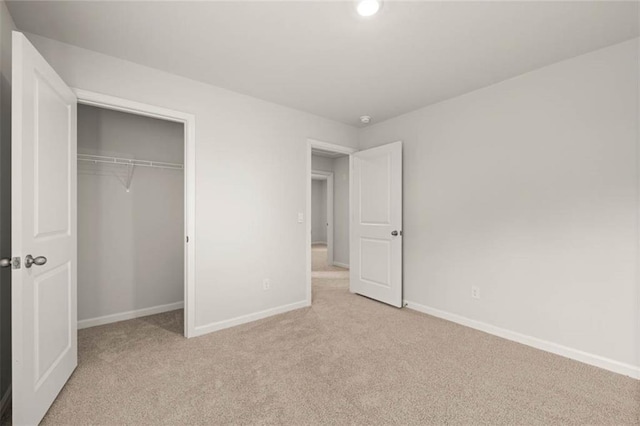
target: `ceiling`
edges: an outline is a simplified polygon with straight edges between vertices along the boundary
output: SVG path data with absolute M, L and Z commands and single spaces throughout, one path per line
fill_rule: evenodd
M 8 6 L 18 29 L 114 56 L 360 127 L 359 115 L 371 115 L 375 123 L 412 110 L 486 86 L 549 64 L 638 36 L 638 3 L 602 1 L 522 2 L 484 2 L 480 1 L 416 2 L 387 1 L 379 14 L 371 18 L 361 18 L 355 14 L 353 1 L 168 2 L 58 1 L 9 1 Z

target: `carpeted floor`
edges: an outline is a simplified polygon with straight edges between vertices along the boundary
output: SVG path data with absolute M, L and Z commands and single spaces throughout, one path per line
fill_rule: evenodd
M 314 246 L 313 306 L 186 341 L 182 336 L 182 310 L 79 331 L 79 366 L 44 420 L 44 424 L 286 424 L 291 425 L 346 424 L 640 424 L 640 382 L 406 309 L 399 310 L 348 292 L 348 271 L 325 266 L 326 250 Z

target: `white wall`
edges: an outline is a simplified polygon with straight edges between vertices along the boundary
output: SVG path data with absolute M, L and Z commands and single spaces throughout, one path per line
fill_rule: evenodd
M 11 42 L 11 31 L 16 28 L 4 2 L 0 0 L 0 257 L 11 257 L 11 251 Z M 0 404 L 11 383 L 11 268 L 0 268 Z M 0 410 L 4 407 L 0 406 Z
M 306 225 L 297 223 L 298 212 L 305 212 L 306 180 L 302 178 L 306 172 L 307 139 L 329 140 L 335 143 L 353 147 L 357 146 L 357 130 L 353 127 L 105 55 L 33 35 L 27 36 L 69 85 L 76 87 L 194 114 L 196 118 L 196 233 L 195 237 L 196 325 L 203 332 L 231 324 L 228 320 L 272 309 L 302 306 L 306 299 L 305 273 L 306 241 Z M 272 279 L 269 292 L 263 290 L 263 278 Z M 251 316 L 237 320 L 249 320 Z
M 129 192 L 121 180 L 126 181 L 127 167 L 79 162 L 78 167 L 78 321 L 180 302 L 184 299 L 184 174 L 182 170 L 170 170 L 140 167 L 135 168 Z M 78 105 L 78 154 L 102 155 L 183 164 L 184 150 L 184 130 L 182 124 L 83 105 Z
M 327 180 L 312 180 L 311 220 L 312 222 L 312 243 L 327 243 Z
M 333 170 L 333 159 L 326 157 L 312 154 L 312 170 L 332 172 Z
M 333 253 L 334 257 L 334 262 L 343 266 L 349 266 L 349 168 L 349 156 L 345 156 L 333 159 L 334 183 L 334 249 Z
M 398 140 L 404 140 L 404 271 L 405 299 L 411 302 L 612 360 L 628 366 L 640 365 L 639 293 L 636 269 L 638 258 L 638 172 L 637 168 L 638 96 L 638 41 L 634 40 L 570 59 L 460 97 L 430 106 L 364 129 L 360 135 L 360 148 L 367 148 Z M 480 287 L 481 300 L 471 299 L 471 285 Z

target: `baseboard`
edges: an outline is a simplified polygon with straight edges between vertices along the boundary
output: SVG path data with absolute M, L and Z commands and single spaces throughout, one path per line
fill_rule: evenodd
M 6 411 L 11 405 L 12 397 L 11 399 L 12 393 L 12 388 L 11 383 L 0 400 L 0 418 L 2 418 Z
M 251 322 L 302 308 L 310 306 L 307 300 L 302 301 L 269 309 L 246 315 L 241 316 L 227 320 L 216 322 L 201 326 L 196 326 L 193 337 L 199 336 L 224 329 Z
M 311 245 L 322 244 L 327 245 L 327 241 L 316 241 L 311 243 L 313 244 Z
M 342 263 L 340 262 L 335 262 L 334 260 L 333 265 L 334 266 L 336 266 L 341 267 L 346 269 L 350 269 L 350 268 L 349 264 Z
M 635 366 L 583 351 L 505 329 L 489 324 L 423 305 L 405 300 L 404 303 L 407 308 L 466 326 L 475 329 L 548 352 L 601 368 L 637 379 L 640 379 L 640 366 Z
M 136 310 L 83 320 L 78 321 L 78 329 L 81 329 L 98 326 L 112 323 L 151 315 L 157 314 L 174 310 L 181 309 L 184 307 L 184 302 L 176 302 L 174 303 Z

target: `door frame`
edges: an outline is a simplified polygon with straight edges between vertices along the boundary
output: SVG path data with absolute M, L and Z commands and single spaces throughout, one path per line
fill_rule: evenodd
M 195 254 L 194 246 L 195 240 L 195 116 L 191 114 L 130 100 L 72 87 L 72 89 L 76 95 L 78 104 L 87 105 L 169 121 L 180 123 L 184 125 L 184 216 L 185 220 L 184 228 L 184 336 L 188 338 L 196 336 L 195 327 Z
M 306 230 L 306 302 L 308 306 L 311 306 L 312 300 L 312 277 L 311 270 L 312 266 L 311 233 L 311 191 L 312 169 L 312 151 L 314 148 L 329 152 L 343 154 L 349 156 L 349 184 L 350 192 L 352 183 L 351 176 L 352 160 L 351 155 L 358 151 L 356 149 L 347 147 L 310 138 L 307 138 L 307 161 L 305 177 L 306 179 L 306 196 L 305 217 L 307 218 L 305 230 Z M 349 199 L 349 217 L 351 217 L 351 202 Z
M 334 262 L 333 253 L 334 227 L 333 219 L 334 213 L 334 173 L 320 170 L 312 170 L 312 180 L 321 180 L 326 182 L 326 210 L 327 230 L 326 228 L 327 236 L 327 247 L 328 251 L 327 260 L 329 265 L 333 267 L 333 260 Z M 313 218 L 310 214 L 309 221 L 311 222 Z

